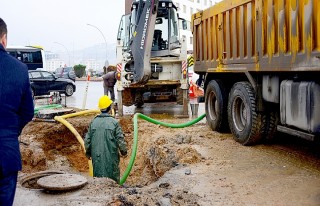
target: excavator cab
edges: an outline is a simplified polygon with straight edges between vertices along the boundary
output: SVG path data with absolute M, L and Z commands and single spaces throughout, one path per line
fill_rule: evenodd
M 151 53 L 151 57 L 173 56 L 177 56 L 179 52 L 174 51 L 181 48 L 179 29 L 179 20 L 177 11 L 177 7 L 175 6 L 171 0 L 159 0 L 158 5 L 154 5 L 157 7 L 157 12 L 155 16 L 155 20 L 154 24 L 150 24 L 150 18 L 148 18 L 148 26 L 144 21 L 147 17 L 141 14 L 143 10 L 147 6 L 146 1 L 136 1 L 132 3 L 131 9 L 131 13 L 122 17 L 119 27 L 118 34 L 118 40 L 122 40 L 124 46 L 123 48 L 124 52 L 129 52 L 133 50 L 129 47 L 134 45 L 136 34 L 143 33 L 147 36 L 153 35 L 152 42 Z M 147 26 L 150 27 L 149 31 L 144 30 Z M 139 23 L 142 23 L 142 27 L 138 27 Z M 137 41 L 141 41 L 139 38 Z
M 157 51 L 166 49 L 167 46 L 165 41 L 163 40 L 162 35 L 162 31 L 160 30 L 154 30 L 154 36 L 152 46 L 152 51 Z
M 175 56 L 178 56 L 179 51 L 174 51 L 181 48 L 181 45 L 179 40 L 180 36 L 179 31 L 179 20 L 177 11 L 177 7 L 171 1 L 167 0 L 160 0 L 158 3 L 158 8 L 156 17 L 154 25 L 149 26 L 154 26 L 153 31 L 153 35 L 151 53 L 151 57 Z M 138 11 L 133 11 L 132 13 L 133 15 L 138 14 Z

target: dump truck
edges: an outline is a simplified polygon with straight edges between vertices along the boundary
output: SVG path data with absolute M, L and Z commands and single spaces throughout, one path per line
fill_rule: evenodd
M 183 105 L 183 115 L 188 115 L 188 85 L 186 41 L 184 37 L 180 37 L 180 29 L 186 28 L 186 21 L 178 17 L 177 8 L 171 0 L 141 0 L 132 2 L 131 13 L 123 16 L 119 25 L 117 40 L 117 77 L 118 111 L 119 115 L 123 115 L 123 106 L 129 106 L 134 105 L 141 108 L 145 102 L 175 101 L 179 104 Z
M 236 141 L 244 145 L 256 144 L 262 141 L 269 141 L 273 139 L 277 131 L 283 132 L 310 140 L 318 139 L 320 131 L 320 0 L 225 0 L 204 10 L 192 15 L 193 51 L 195 64 L 194 69 L 200 76 L 199 82 L 203 82 L 205 91 L 205 107 L 207 123 L 214 131 L 222 132 L 230 130 Z

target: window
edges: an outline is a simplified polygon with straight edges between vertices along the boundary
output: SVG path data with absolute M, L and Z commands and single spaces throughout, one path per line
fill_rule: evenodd
M 197 3 L 200 3 L 200 0 L 197 0 Z
M 44 79 L 53 79 L 53 75 L 51 73 L 47 72 L 42 72 L 42 75 Z
M 186 13 L 186 5 L 183 5 L 183 13 Z
M 204 0 L 204 5 L 207 6 L 207 0 Z
M 33 47 L 7 47 L 7 53 L 18 59 L 20 61 L 21 61 L 27 65 L 29 70 L 34 70 L 38 68 L 44 68 L 44 56 L 45 56 L 43 51 L 41 48 Z
M 170 9 L 170 13 L 171 13 L 169 21 L 170 21 L 170 24 L 169 24 L 171 28 L 170 30 L 171 34 L 170 33 L 171 42 L 176 42 L 178 41 L 177 36 L 179 36 L 178 29 L 179 29 L 178 26 L 178 21 L 177 17 L 176 12 L 174 9 Z
M 31 77 L 34 79 L 41 79 L 41 75 L 40 72 L 33 72 L 28 75 L 32 74 L 31 75 Z
M 129 39 L 130 37 L 133 33 L 132 29 L 134 29 L 135 22 L 136 10 L 137 9 L 133 9 L 132 12 L 131 17 L 128 13 L 128 15 L 124 15 L 122 16 L 118 30 L 117 39 L 123 41 L 123 44 L 124 48 L 127 48 L 129 44 Z
M 190 37 L 190 44 L 193 44 L 193 37 Z
M 193 8 L 190 8 L 190 14 L 191 16 L 194 12 Z

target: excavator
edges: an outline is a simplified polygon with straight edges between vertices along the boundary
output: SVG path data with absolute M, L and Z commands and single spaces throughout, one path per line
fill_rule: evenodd
M 117 106 L 119 115 L 123 116 L 123 106 L 129 106 L 134 105 L 141 108 L 145 102 L 161 102 L 165 101 L 172 102 L 176 102 L 183 107 L 183 115 L 188 115 L 188 82 L 187 59 L 186 38 L 180 36 L 180 30 L 187 29 L 187 21 L 178 16 L 177 8 L 171 0 L 140 0 L 132 2 L 131 13 L 123 16 L 120 22 L 117 38 L 117 89 L 118 99 Z

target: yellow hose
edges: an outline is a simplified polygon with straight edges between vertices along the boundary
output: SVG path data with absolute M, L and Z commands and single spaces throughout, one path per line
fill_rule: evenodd
M 83 139 L 81 136 L 71 124 L 67 121 L 64 119 L 66 118 L 78 116 L 91 113 L 99 113 L 102 111 L 98 110 L 84 110 L 86 111 L 82 111 L 74 113 L 64 115 L 60 116 L 55 116 L 54 119 L 59 122 L 66 126 L 76 137 L 78 141 L 81 145 L 85 153 L 85 148 Z M 88 160 L 89 170 L 89 175 L 92 176 L 93 176 L 93 171 L 92 160 Z
M 68 118 L 76 116 L 78 116 L 90 113 L 97 113 L 97 114 L 101 113 L 101 111 L 97 109 L 94 109 L 90 110 L 86 110 L 74 113 L 66 114 L 59 117 L 66 118 Z

